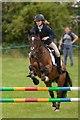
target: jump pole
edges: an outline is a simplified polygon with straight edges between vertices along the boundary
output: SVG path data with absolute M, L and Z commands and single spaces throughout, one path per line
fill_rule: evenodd
M 0 87 L 0 91 L 74 91 L 72 90 L 80 91 L 80 87 Z
M 23 102 L 80 102 L 80 98 L 0 98 L 0 103 L 3 102 L 1 103 L 10 102 L 18 102 L 16 103 Z

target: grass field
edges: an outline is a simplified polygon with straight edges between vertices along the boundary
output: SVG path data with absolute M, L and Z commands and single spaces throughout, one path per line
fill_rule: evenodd
M 2 85 L 2 52 L 0 50 L 0 88 Z M 2 117 L 2 104 L 0 104 L 0 120 Z M 0 97 L 2 97 L 2 93 L 0 91 Z
M 51 107 L 51 103 L 47 102 L 48 103 L 3 103 L 2 106 L 2 117 L 5 118 L 78 118 L 78 103 L 73 103 L 75 102 L 69 103 L 61 103 L 61 108 L 59 112 L 54 112 Z M 24 87 L 26 86 L 30 87 L 31 86 L 35 86 L 30 79 L 25 76 L 28 74 L 29 70 L 28 71 L 29 62 L 28 58 L 23 57 L 22 55 L 17 57 L 17 54 L 11 56 L 6 54 L 7 55 L 3 55 L 2 66 L 3 64 L 2 75 L 2 86 L 14 86 L 12 87 L 20 86 Z M 9 97 L 16 98 L 42 98 L 40 97 L 48 98 L 50 97 L 48 93 L 49 92 L 43 92 L 45 91 L 39 92 L 41 91 L 35 92 L 23 92 L 19 91 L 21 92 L 4 92 L 2 93 L 2 97 L 11 98 Z M 70 62 L 68 58 L 68 62 L 67 69 L 68 70 L 72 79 L 73 85 L 74 86 L 78 86 L 78 56 L 76 55 L 74 55 L 74 61 L 75 63 L 73 67 L 70 66 Z M 78 96 L 78 92 L 76 91 L 71 91 L 73 92 L 68 92 L 68 97 L 73 97 L 73 98 Z M 44 84 L 40 79 L 40 84 L 37 86 L 45 86 Z M 55 86 L 56 84 L 52 85 Z M 16 51 L 13 52 L 16 53 Z

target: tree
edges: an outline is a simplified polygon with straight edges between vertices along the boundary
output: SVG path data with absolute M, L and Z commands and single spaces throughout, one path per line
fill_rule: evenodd
M 71 23 L 71 18 L 66 4 L 54 3 L 39 2 L 37 3 L 32 2 L 32 3 L 17 2 L 11 3 L 13 2 L 8 3 L 10 2 L 6 2 L 4 3 L 3 4 L 3 14 L 2 18 L 3 22 L 3 42 L 10 43 L 18 42 L 19 43 L 23 43 L 27 41 L 27 30 L 32 28 L 31 27 L 34 25 L 34 17 L 35 15 L 40 13 L 44 15 L 46 19 L 50 22 L 50 25 L 54 31 L 55 31 L 57 35 L 57 39 L 59 40 L 61 35 L 63 32 L 66 25 Z

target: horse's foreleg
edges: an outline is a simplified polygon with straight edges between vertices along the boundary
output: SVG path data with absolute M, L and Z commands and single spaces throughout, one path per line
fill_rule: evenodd
M 45 66 L 40 69 L 41 75 L 42 82 L 43 81 L 48 82 L 49 80 L 48 76 L 47 76 L 49 73 L 49 69 Z
M 35 76 L 34 68 L 31 64 L 29 67 L 30 72 L 28 76 L 26 77 L 30 77 L 33 81 L 34 84 L 37 85 L 39 84 L 39 81 Z

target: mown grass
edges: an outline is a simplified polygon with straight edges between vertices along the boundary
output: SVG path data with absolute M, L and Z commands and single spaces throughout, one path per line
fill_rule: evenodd
M 0 51 L 0 88 L 2 85 L 2 51 Z M 0 104 L 0 120 L 2 117 L 2 104 Z M 0 97 L 2 97 L 2 93 L 0 91 Z
M 2 117 L 5 118 L 77 118 L 78 116 L 78 103 L 70 102 L 72 103 L 61 103 L 61 108 L 59 112 L 54 112 L 51 107 L 51 103 L 47 102 L 48 103 L 3 103 L 2 106 Z M 29 59 L 26 57 L 22 56 L 22 54 L 19 55 L 17 51 L 15 50 L 14 49 L 13 53 L 7 54 L 7 53 L 3 55 L 2 66 L 3 66 L 2 73 L 2 86 L 19 86 L 26 87 L 35 86 L 32 82 L 32 80 L 26 77 L 29 71 L 28 69 L 29 63 Z M 50 97 L 48 93 L 49 92 L 41 91 L 43 92 L 37 91 L 39 92 L 3 92 L 2 95 L 3 97 L 14 98 L 39 98 L 44 97 L 48 98 Z M 70 66 L 70 62 L 68 58 L 67 70 L 69 71 L 73 84 L 73 86 L 78 86 L 78 57 L 75 53 L 74 58 L 74 62 L 75 62 L 73 67 Z M 71 91 L 73 92 L 68 92 L 68 97 L 73 97 L 71 98 L 78 97 L 78 92 L 76 91 Z M 37 86 L 45 86 L 43 82 L 40 79 L 40 84 Z M 53 84 L 54 87 L 57 84 Z

